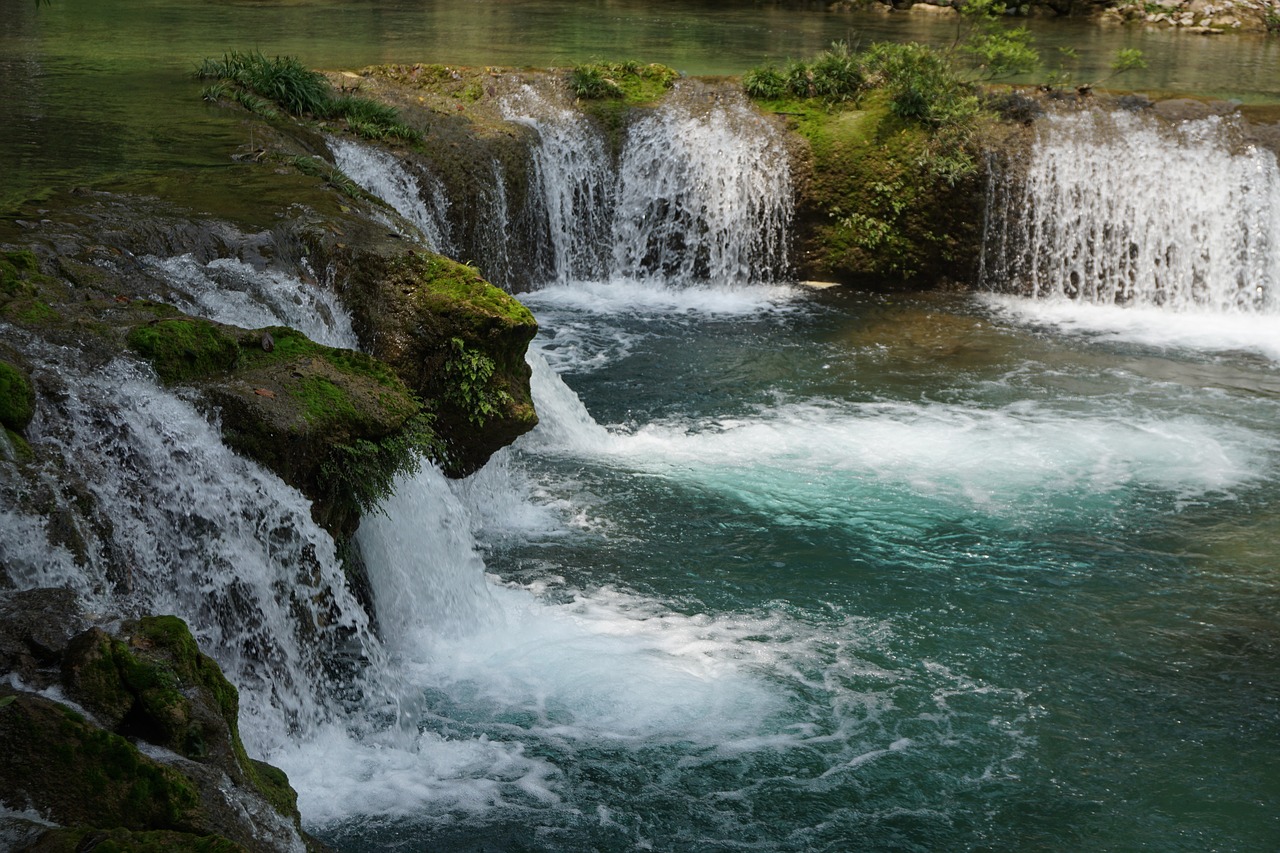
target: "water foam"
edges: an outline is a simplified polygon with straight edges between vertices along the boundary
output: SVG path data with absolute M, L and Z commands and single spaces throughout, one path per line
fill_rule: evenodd
M 363 188 L 388 204 L 415 228 L 424 244 L 433 251 L 448 254 L 451 250 L 448 197 L 443 183 L 433 176 L 425 173 L 416 176 L 391 153 L 373 146 L 342 137 L 329 137 L 328 143 L 337 167 Z
M 1164 349 L 1187 350 L 1215 353 L 1241 352 L 1256 353 L 1274 361 L 1280 361 L 1280 314 L 1225 312 L 1174 312 L 1154 307 L 1100 305 L 1063 298 L 1036 299 L 1002 294 L 982 294 L 979 300 L 999 314 L 1020 323 L 1051 328 L 1061 333 L 1081 335 L 1091 340 L 1126 342 Z
M 296 329 L 315 341 L 328 346 L 355 349 L 358 344 L 349 313 L 331 291 L 287 273 L 256 268 L 237 259 L 223 258 L 204 263 L 188 254 L 169 258 L 146 257 L 143 264 L 163 278 L 177 290 L 166 293 L 164 299 L 187 313 L 218 322 L 250 329 L 281 325 Z
M 779 524 L 860 524 L 867 513 L 855 509 L 858 501 L 905 489 L 904 511 L 919 497 L 955 502 L 997 515 L 1026 513 L 1035 500 L 1060 508 L 1085 497 L 1096 500 L 1132 488 L 1161 490 L 1182 501 L 1249 486 L 1270 471 L 1270 447 L 1252 431 L 1185 414 L 1148 412 L 1117 399 L 1112 413 L 1083 415 L 1068 401 L 1061 407 L 1034 401 L 987 407 L 969 404 L 782 400 L 749 418 L 656 421 L 628 433 L 604 431 L 543 359 L 530 357 L 541 422 L 526 444 L 539 452 L 588 456 L 613 465 L 648 471 L 681 481 L 712 485 L 770 513 Z

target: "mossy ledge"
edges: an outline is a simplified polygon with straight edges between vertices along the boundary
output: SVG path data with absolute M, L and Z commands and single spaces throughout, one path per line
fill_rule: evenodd
M 19 675 L 24 689 L 0 685 L 0 786 L 9 802 L 31 802 L 56 828 L 34 824 L 25 827 L 27 850 L 80 850 L 87 839 L 120 850 L 178 849 L 262 852 L 301 848 L 324 849 L 301 833 L 295 795 L 282 772 L 248 758 L 238 736 L 238 694 L 211 659 L 201 653 L 184 622 L 169 615 L 126 621 L 111 632 L 85 624 L 72 592 L 38 589 L 0 595 L 0 669 Z M 55 701 L 44 694 L 56 687 L 70 702 Z M 141 750 L 140 743 L 169 751 Z
M 423 405 L 389 366 L 364 353 L 318 345 L 299 332 L 285 327 L 245 330 L 191 317 L 182 316 L 151 320 L 132 329 L 126 338 L 131 348 L 150 362 L 163 382 L 191 385 L 220 413 L 224 440 L 232 447 L 267 466 L 311 499 L 315 520 L 340 538 L 353 534 L 362 512 L 371 510 L 390 493 L 395 475 L 414 469 L 421 458 L 439 455 L 435 431 Z
M 349 284 L 344 297 L 375 356 L 391 368 L 425 404 L 440 442 L 438 460 L 447 475 L 458 478 L 475 472 L 497 451 L 538 424 L 529 386 L 530 370 L 524 355 L 538 328 L 532 313 L 513 297 L 489 283 L 472 267 L 434 254 L 374 241 L 338 246 L 317 231 L 313 248 L 341 268 Z

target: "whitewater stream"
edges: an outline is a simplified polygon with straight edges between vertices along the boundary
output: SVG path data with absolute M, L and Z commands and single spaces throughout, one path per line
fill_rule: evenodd
M 538 130 L 537 174 L 549 242 L 541 287 L 521 295 L 542 326 L 529 354 L 540 425 L 467 481 L 449 482 L 430 465 L 407 480 L 356 537 L 370 575 L 373 621 L 345 588 L 331 541 L 307 519 L 305 501 L 269 474 L 229 453 L 191 404 L 124 363 L 76 385 L 67 427 L 37 419 L 32 435 L 88 459 L 88 487 L 119 513 L 114 529 L 138 531 L 136 596 L 185 617 L 241 688 L 247 746 L 289 772 L 307 828 L 340 851 L 1266 850 L 1280 844 L 1280 575 L 1280 180 L 1274 155 L 1243 146 L 1216 119 L 1169 131 L 1133 117 L 1047 121 L 1025 172 L 991 188 L 983 292 L 887 296 L 795 285 L 785 257 L 791 188 L 774 132 L 734 101 L 696 112 L 679 99 L 634 127 L 616 164 L 573 114 L 524 91 L 507 103 L 507 118 Z M 176 290 L 156 296 L 227 323 L 289 322 L 330 343 L 355 342 L 343 307 L 286 275 L 186 257 L 143 259 Z M 334 158 L 351 177 L 387 198 L 425 245 L 448 249 L 452 210 L 439 185 L 369 148 L 333 141 Z M 28 585 L 74 581 L 92 601 L 108 584 L 39 540 L 31 519 L 8 515 L 3 556 Z M 504 196 L 496 186 L 489 216 L 501 233 Z M 155 499 L 131 499 L 147 483 L 169 484 Z M 149 576 L 187 565 L 180 584 Z M 120 425 L 104 438 L 95 407 Z M 42 369 L 68 371 L 53 351 Z M 102 473 L 128 461 L 130 477 Z
M 361 530 L 360 544 L 374 572 L 374 597 L 412 725 L 372 732 L 335 727 L 274 755 L 299 787 L 304 815 L 340 849 L 664 850 L 1267 849 L 1280 840 L 1277 727 L 1277 464 L 1280 460 L 1280 299 L 1280 188 L 1274 155 L 1234 145 L 1230 129 L 1211 119 L 1170 132 L 1136 118 L 1067 117 L 1047 124 L 1025 177 L 993 189 L 983 270 L 990 293 L 886 297 L 789 285 L 780 246 L 791 209 L 773 138 L 731 105 L 697 117 L 674 105 L 634 129 L 616 171 L 578 120 L 526 94 L 509 105 L 509 118 L 535 126 L 555 262 L 544 286 L 523 296 L 543 328 L 529 356 L 541 425 L 468 481 L 452 484 L 426 470 Z

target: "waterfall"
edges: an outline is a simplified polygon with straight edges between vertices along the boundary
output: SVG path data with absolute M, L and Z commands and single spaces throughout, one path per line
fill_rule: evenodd
M 642 111 L 625 133 L 617 163 L 611 161 L 603 135 L 581 111 L 555 104 L 527 85 L 503 104 L 506 119 L 534 128 L 539 138 L 533 157 L 534 204 L 551 248 L 546 283 L 618 278 L 735 284 L 773 281 L 787 274 L 788 232 L 793 210 L 789 164 L 780 134 L 736 94 L 683 83 L 658 107 Z
M 422 182 L 405 168 L 403 164 L 389 152 L 345 138 L 331 137 L 328 142 L 338 168 L 363 188 L 388 204 L 415 227 L 426 247 L 443 254 L 450 254 L 452 250 L 448 212 L 449 206 L 448 197 L 442 182 L 430 175 L 421 175 Z
M 259 270 L 239 260 L 224 257 L 203 265 L 190 254 L 166 259 L 151 257 L 143 259 L 144 265 L 168 285 L 164 293 L 155 295 L 157 299 L 172 304 L 187 313 L 218 322 L 250 329 L 276 325 L 288 326 L 302 332 L 314 341 L 328 346 L 357 349 L 358 343 L 349 314 L 333 292 L 279 271 Z M 307 274 L 314 283 L 315 275 Z
M 153 613 L 175 614 L 187 621 L 204 650 L 214 656 L 241 693 L 242 733 L 252 754 L 263 755 L 325 721 L 338 698 L 356 690 L 374 693 L 380 652 L 361 607 L 350 592 L 332 539 L 311 520 L 309 502 L 275 475 L 226 448 L 217 429 L 190 402 L 160 387 L 138 366 L 121 360 L 89 373 L 77 368 L 73 354 L 48 346 L 38 372 L 63 387 L 55 417 L 37 417 L 30 430 L 33 443 L 51 448 L 74 469 L 69 473 L 93 498 L 91 511 L 69 499 L 50 515 L 57 524 L 42 525 L 24 509 L 24 488 L 19 482 L 0 489 L 0 518 L 5 518 L 0 553 L 17 586 L 65 586 L 77 590 L 92 611 L 130 615 Z M 53 482 L 67 472 L 48 472 L 51 494 L 59 494 Z
M 619 170 L 619 197 L 613 230 L 613 273 L 628 278 L 658 277 L 680 281 L 745 282 L 768 281 L 785 271 L 792 202 L 789 167 L 781 136 L 740 99 L 717 99 L 710 107 L 691 98 L 676 98 L 631 126 Z
M 1041 128 L 1027 159 L 1025 173 L 991 181 L 981 275 L 985 288 L 1039 298 L 1067 298 L 1090 304 L 1144 306 L 1177 312 L 1280 314 L 1280 170 L 1273 152 L 1238 143 L 1231 122 L 1215 117 L 1168 126 L 1155 119 L 1133 114 L 1090 112 L 1051 116 Z
M 604 140 L 582 113 L 574 109 L 554 105 L 531 87 L 526 86 L 503 104 L 504 116 L 510 121 L 526 125 L 538 131 L 539 143 L 534 152 L 532 182 L 540 192 L 534 197 L 546 226 L 552 251 L 552 281 L 562 282 L 597 278 L 604 273 L 608 260 L 608 246 L 616 188 L 616 179 L 605 148 Z

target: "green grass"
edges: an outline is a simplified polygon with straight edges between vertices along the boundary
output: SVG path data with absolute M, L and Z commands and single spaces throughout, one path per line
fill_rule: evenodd
M 246 53 L 232 51 L 219 59 L 205 59 L 196 71 L 197 78 L 214 81 L 203 90 L 203 97 L 210 101 L 230 100 L 263 117 L 274 118 L 281 111 L 297 117 L 312 117 L 318 120 L 337 119 L 345 121 L 352 132 L 369 139 L 415 141 L 421 140 L 421 134 L 404 123 L 394 108 L 369 99 L 348 95 L 336 95 L 323 74 L 306 68 L 294 57 L 268 57 L 257 51 Z
M 621 100 L 633 105 L 651 103 L 661 98 L 680 76 L 678 72 L 666 66 L 654 63 L 644 64 L 634 61 L 617 62 L 596 62 L 577 65 L 572 68 L 569 78 L 569 87 L 575 96 L 584 100 Z

